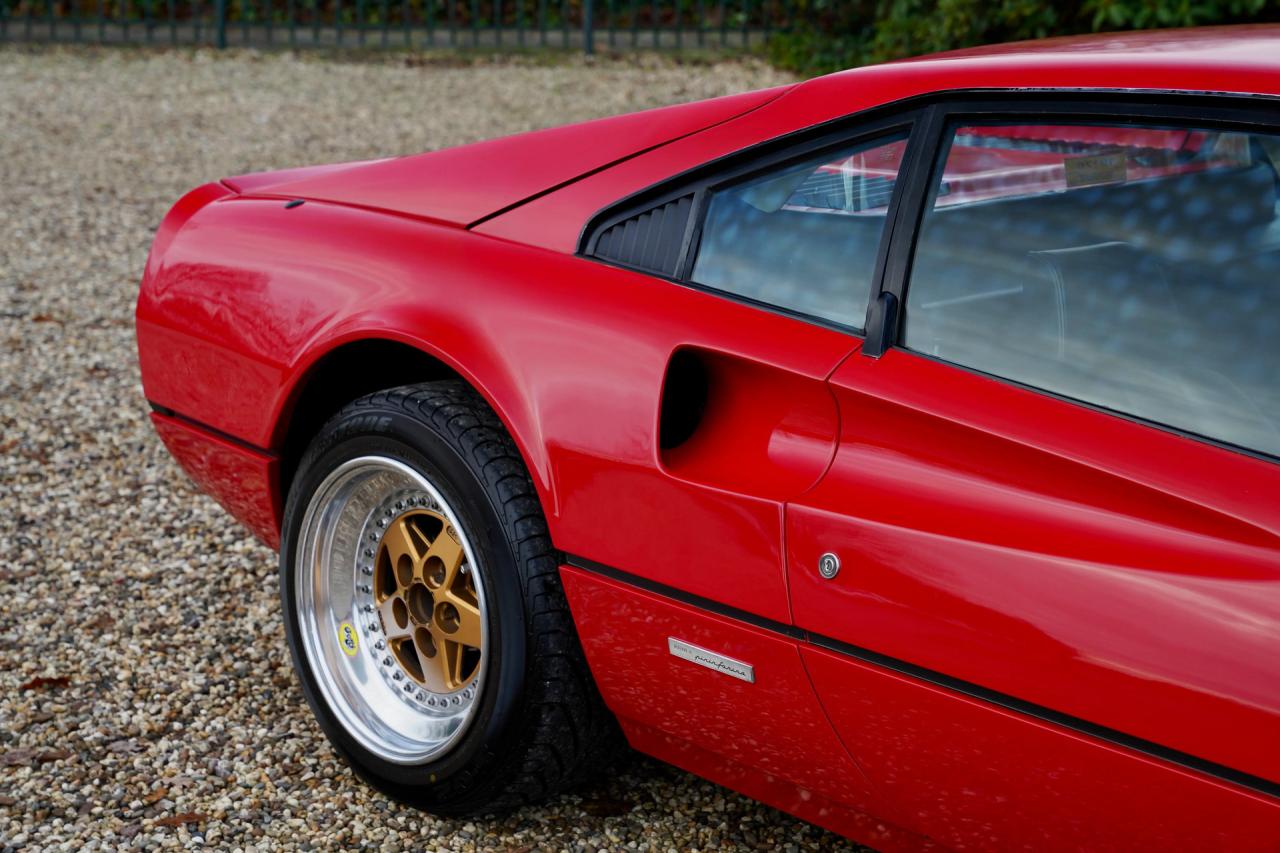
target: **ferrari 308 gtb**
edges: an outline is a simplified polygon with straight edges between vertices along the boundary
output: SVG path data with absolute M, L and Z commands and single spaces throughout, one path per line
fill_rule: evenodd
M 840 73 L 802 83 L 405 157 L 231 177 L 191 190 L 162 221 L 147 263 L 136 313 L 142 380 L 158 434 L 193 480 L 279 553 L 284 625 L 302 689 L 323 731 L 358 774 L 393 796 L 442 815 L 497 812 L 566 790 L 600 768 L 623 743 L 880 849 L 1280 850 L 1280 26 L 1061 39 L 971 50 Z

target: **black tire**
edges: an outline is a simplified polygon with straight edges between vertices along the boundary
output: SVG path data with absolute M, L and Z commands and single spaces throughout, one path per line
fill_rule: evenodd
M 359 775 L 393 798 L 437 814 L 455 816 L 501 812 L 550 797 L 583 782 L 609 763 L 621 741 L 616 722 L 603 704 L 587 668 L 559 578 L 559 555 L 553 548 L 537 495 L 517 448 L 492 410 L 475 391 L 460 381 L 439 381 L 381 391 L 347 405 L 320 430 L 301 460 L 286 503 L 280 561 L 284 622 L 295 669 L 307 700 L 329 741 Z M 426 475 L 465 519 L 491 593 L 486 616 L 490 638 L 488 668 L 469 727 L 444 755 L 422 765 L 389 764 L 361 746 L 337 721 L 305 660 L 294 593 L 299 532 L 306 506 L 323 479 L 344 461 L 371 454 L 391 457 Z

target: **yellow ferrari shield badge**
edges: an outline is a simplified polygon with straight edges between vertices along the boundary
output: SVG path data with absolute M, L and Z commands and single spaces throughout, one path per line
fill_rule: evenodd
M 338 636 L 340 645 L 347 656 L 354 656 L 358 650 L 358 634 L 349 622 L 342 622 L 338 628 Z

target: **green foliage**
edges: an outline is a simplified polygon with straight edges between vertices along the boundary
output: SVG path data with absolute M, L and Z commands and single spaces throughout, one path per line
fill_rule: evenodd
M 1136 0 L 1087 0 L 1083 8 L 1092 14 L 1091 24 L 1094 30 L 1141 29 L 1163 27 L 1182 27 L 1253 20 L 1261 17 L 1269 5 L 1267 0 L 1166 0 L 1159 2 Z M 1273 17 L 1277 3 L 1271 2 Z
M 766 48 L 770 60 L 781 67 L 808 74 L 824 73 L 842 68 L 976 45 L 1096 31 L 1209 25 L 1280 19 L 1280 0 L 1087 0 L 1078 4 L 1056 4 L 1049 0 L 796 0 L 793 26 L 773 36 Z

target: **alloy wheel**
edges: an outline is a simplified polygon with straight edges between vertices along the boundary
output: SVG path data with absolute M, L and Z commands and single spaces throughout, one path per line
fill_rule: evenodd
M 367 749 L 390 763 L 417 764 L 437 758 L 459 739 L 470 722 L 486 669 L 487 630 L 483 576 L 457 513 L 430 479 L 398 459 L 367 455 L 347 462 L 333 470 L 313 493 L 301 525 L 294 591 L 307 663 L 344 729 Z

